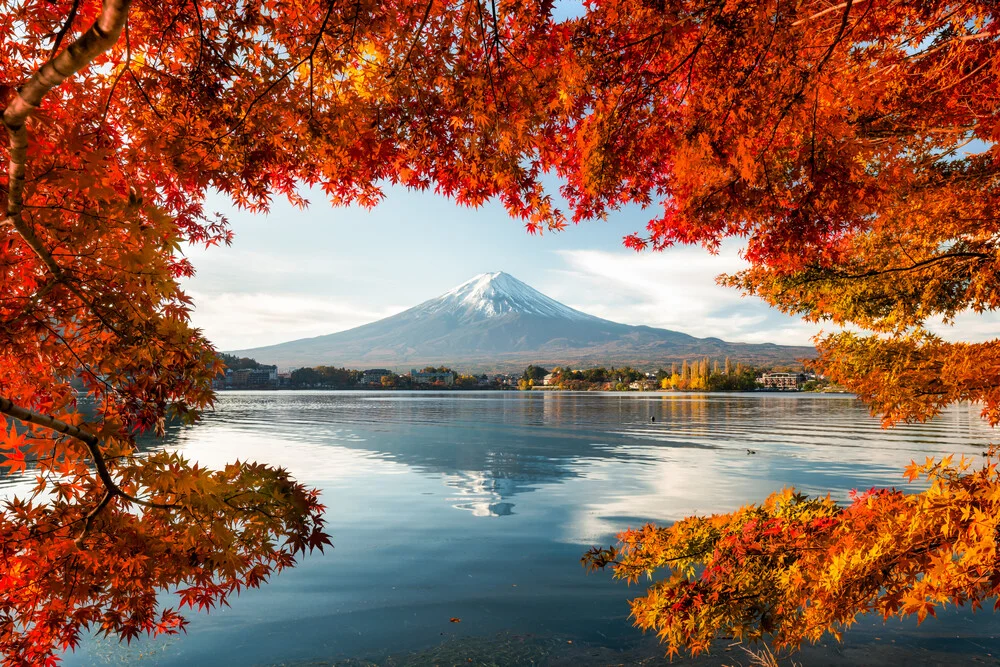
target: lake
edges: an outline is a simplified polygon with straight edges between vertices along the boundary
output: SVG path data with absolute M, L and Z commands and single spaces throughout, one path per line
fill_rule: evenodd
M 211 467 L 237 459 L 263 461 L 288 468 L 299 479 L 322 490 L 335 549 L 308 557 L 298 566 L 210 615 L 191 613 L 188 634 L 121 646 L 112 640 L 91 640 L 65 660 L 67 665 L 135 664 L 148 665 L 506 664 L 659 664 L 663 651 L 628 622 L 627 598 L 641 589 L 613 581 L 608 573 L 587 575 L 578 562 L 587 547 L 613 543 L 615 532 L 650 521 L 669 522 L 691 514 L 729 511 L 787 485 L 844 500 L 852 488 L 905 485 L 900 471 L 910 460 L 956 452 L 977 455 L 993 435 L 973 406 L 955 406 L 933 423 L 882 430 L 860 402 L 847 395 L 515 392 L 351 392 L 225 392 L 199 425 L 170 430 L 166 444 Z M 838 645 L 834 640 L 802 653 L 803 664 L 991 664 L 1000 653 L 1000 616 L 947 610 L 927 623 L 863 621 Z M 746 654 L 723 644 L 717 654 L 695 661 L 675 660 L 673 664 L 749 664 Z

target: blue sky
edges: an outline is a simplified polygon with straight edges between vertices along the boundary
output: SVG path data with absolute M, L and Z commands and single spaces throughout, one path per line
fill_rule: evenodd
M 320 192 L 310 193 L 311 207 L 301 211 L 278 199 L 269 215 L 254 215 L 234 209 L 222 196 L 211 200 L 208 208 L 228 214 L 237 236 L 231 248 L 186 249 L 199 274 L 184 285 L 195 300 L 193 320 L 221 350 L 239 349 L 336 332 L 389 316 L 440 294 L 479 273 L 502 270 L 574 308 L 615 321 L 661 327 L 734 341 L 804 344 L 821 329 L 771 309 L 760 300 L 714 284 L 715 275 L 740 269 L 739 242 L 728 243 L 716 257 L 699 248 L 678 248 L 660 253 L 636 253 L 621 246 L 622 236 L 643 228 L 649 213 L 631 209 L 603 222 L 585 223 L 562 232 L 531 236 L 496 203 L 470 210 L 437 195 L 389 187 L 385 201 L 374 210 L 330 207 Z M 996 336 L 997 318 L 966 317 L 947 337 L 982 340 Z

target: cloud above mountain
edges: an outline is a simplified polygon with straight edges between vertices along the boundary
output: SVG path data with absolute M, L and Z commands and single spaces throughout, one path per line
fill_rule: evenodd
M 739 245 L 729 242 L 715 256 L 698 247 L 675 248 L 661 253 L 608 252 L 597 250 L 557 250 L 566 267 L 553 272 L 558 277 L 544 286 L 552 296 L 593 314 L 620 322 L 681 330 L 699 337 L 715 336 L 728 340 L 757 343 L 776 342 L 783 344 L 808 345 L 821 326 L 807 323 L 771 308 L 758 298 L 742 296 L 738 291 L 718 285 L 715 280 L 719 274 L 738 272 L 747 265 L 739 256 Z

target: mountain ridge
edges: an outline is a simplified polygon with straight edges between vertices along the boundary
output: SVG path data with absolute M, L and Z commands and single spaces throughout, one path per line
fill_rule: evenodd
M 794 365 L 799 358 L 816 356 L 812 347 L 727 342 L 717 338 L 699 338 L 680 332 L 641 325 L 626 325 L 590 315 L 560 303 L 501 270 L 478 275 L 443 294 L 390 317 L 344 331 L 230 352 L 282 367 L 328 365 L 358 367 L 382 366 L 402 371 L 412 366 L 448 364 L 470 371 L 499 371 L 520 369 L 527 363 L 570 365 L 616 365 L 656 366 L 696 357 L 731 357 L 734 361 Z

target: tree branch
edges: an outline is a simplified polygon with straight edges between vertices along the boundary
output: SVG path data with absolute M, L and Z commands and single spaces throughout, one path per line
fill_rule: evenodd
M 0 396 L 0 413 L 8 415 L 26 423 L 36 424 L 73 438 L 86 445 L 94 461 L 98 476 L 109 493 L 144 507 L 156 509 L 172 509 L 178 507 L 177 503 L 171 504 L 154 503 L 137 498 L 127 493 L 120 488 L 111 476 L 100 448 L 100 440 L 94 435 L 77 427 L 50 416 L 32 411 L 14 404 L 11 400 Z
M 806 22 L 813 20 L 829 13 L 837 11 L 841 9 L 848 8 L 853 4 L 861 4 L 865 0 L 856 0 L 856 2 L 847 2 L 835 5 L 814 14 L 810 16 L 796 21 L 792 23 L 792 26 L 797 26 Z
M 403 59 L 390 75 L 389 78 L 390 81 L 396 79 L 402 68 L 408 64 L 413 51 L 422 34 L 430 15 L 433 4 L 433 0 L 429 0 L 420 23 L 405 55 Z
M 916 262 L 908 266 L 866 271 L 862 273 L 853 274 L 844 272 L 830 271 L 828 275 L 808 280 L 803 283 L 815 282 L 824 278 L 837 279 L 860 279 L 879 276 L 894 273 L 906 272 L 921 269 L 939 262 L 953 259 L 966 260 L 985 260 L 990 258 L 991 254 L 976 252 L 954 252 L 940 255 Z M 818 267 L 811 267 L 818 270 Z
M 125 24 L 130 0 L 105 0 L 97 21 L 84 33 L 63 51 L 43 64 L 20 90 L 3 112 L 2 121 L 7 130 L 10 141 L 7 202 L 4 224 L 11 224 L 19 234 L 45 265 L 54 277 L 65 284 L 92 309 L 105 325 L 120 334 L 67 279 L 67 275 L 22 216 L 28 140 L 26 121 L 39 106 L 47 93 L 92 61 L 116 42 Z M 62 31 L 67 31 L 77 7 L 74 3 L 73 11 Z M 61 33 L 56 44 L 63 38 Z
M 80 0 L 74 0 L 69 15 L 55 38 L 52 49 L 50 54 L 50 58 L 55 56 L 58 52 L 60 46 L 65 36 L 70 30 L 75 19 L 79 8 Z
M 84 517 L 84 524 L 80 532 L 77 536 L 74 541 L 78 548 L 82 548 L 84 538 L 88 535 L 92 527 L 95 518 L 109 503 L 115 495 L 110 490 L 106 490 L 102 500 Z
M 38 107 L 46 94 L 89 63 L 98 55 L 109 49 L 117 40 L 125 23 L 130 0 L 105 0 L 99 17 L 91 27 L 63 51 L 42 65 L 22 88 L 4 111 L 2 121 L 10 136 L 10 150 L 7 216 L 17 222 L 23 207 L 23 196 L 27 147 L 28 143 L 25 123 Z

